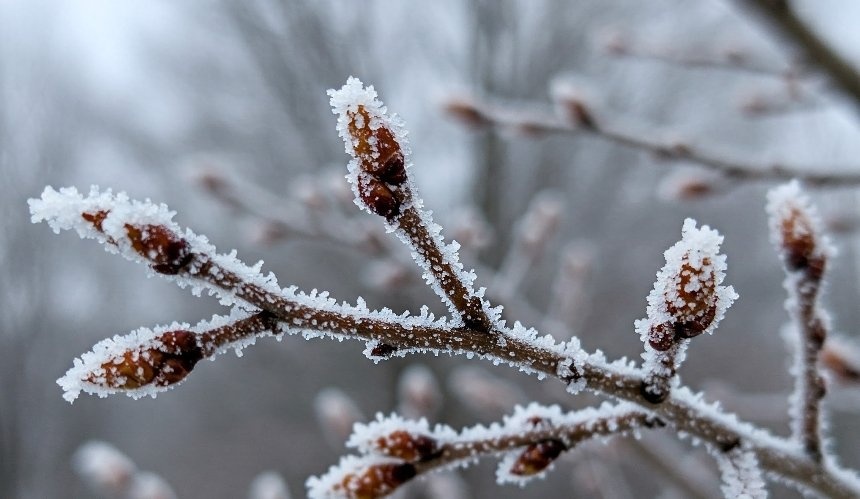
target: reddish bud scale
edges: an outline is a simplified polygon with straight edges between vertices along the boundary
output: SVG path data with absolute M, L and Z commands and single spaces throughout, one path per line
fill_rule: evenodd
M 371 466 L 359 474 L 347 474 L 340 483 L 334 487 L 334 492 L 340 496 L 352 499 L 373 499 L 387 495 L 393 492 L 396 488 L 415 477 L 416 471 L 414 465 L 407 463 L 388 463 Z
M 189 243 L 165 227 L 158 225 L 146 225 L 141 227 L 125 224 L 125 229 L 133 249 L 142 256 L 152 262 L 151 269 L 163 274 L 174 275 L 178 273 L 190 262 L 192 255 Z
M 151 262 L 151 268 L 161 274 L 174 275 L 180 272 L 193 258 L 189 243 L 180 236 L 163 226 L 159 225 L 149 225 L 137 226 L 125 223 L 124 227 L 133 250 L 143 257 Z M 81 213 L 82 218 L 93 225 L 97 231 L 104 233 L 103 222 L 111 212 L 108 210 L 103 210 L 93 213 Z M 112 238 L 107 240 L 112 244 L 117 244 Z
M 709 258 L 704 258 L 699 269 L 691 267 L 686 256 L 680 271 L 680 277 L 676 289 L 677 295 L 683 305 L 679 308 L 678 304 L 671 300 L 667 301 L 667 311 L 674 319 L 673 326 L 676 338 L 692 338 L 704 332 L 712 323 L 716 315 L 716 278 Z M 699 285 L 694 289 L 688 290 L 688 287 L 695 277 Z
M 199 360 L 203 359 L 203 352 L 197 341 L 195 333 L 180 330 L 163 333 L 156 341 L 156 345 L 141 351 L 126 351 L 121 357 L 102 364 L 103 376 L 93 376 L 87 381 L 119 389 L 133 389 L 152 384 L 160 386 L 167 386 L 180 381 L 188 375 Z
M 795 208 L 791 210 L 790 215 L 783 218 L 780 222 L 780 235 L 784 264 L 789 271 L 796 272 L 804 272 L 815 278 L 820 279 L 825 270 L 826 260 L 818 248 L 812 223 L 806 214 Z
M 386 218 L 390 218 L 399 215 L 401 203 L 392 190 L 383 182 L 369 175 L 363 175 L 359 177 L 358 191 L 359 196 L 363 203 L 373 212 L 378 215 Z
M 561 441 L 557 439 L 549 439 L 528 446 L 518 458 L 513 465 L 510 471 L 511 474 L 519 476 L 527 476 L 534 475 L 541 472 L 547 468 L 563 451 L 567 450 L 567 446 Z
M 398 458 L 405 461 L 414 462 L 425 461 L 438 455 L 439 451 L 438 441 L 428 436 L 422 435 L 415 435 L 403 430 L 398 430 L 377 439 L 375 446 L 376 450 L 385 455 Z
M 384 126 L 380 126 L 374 129 L 371 126 L 371 116 L 363 106 L 358 106 L 357 112 L 348 114 L 349 118 L 349 133 L 356 141 L 354 146 L 355 154 L 359 160 L 361 169 L 380 181 L 394 185 L 400 185 L 405 181 L 406 177 L 404 158 L 401 148 L 390 129 Z

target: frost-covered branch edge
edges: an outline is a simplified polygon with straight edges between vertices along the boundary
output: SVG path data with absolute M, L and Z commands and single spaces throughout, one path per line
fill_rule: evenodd
M 82 236 L 102 241 L 107 249 L 150 267 L 153 271 L 199 294 L 204 288 L 218 295 L 222 302 L 259 310 L 277 318 L 277 333 L 299 333 L 311 338 L 355 339 L 368 342 L 367 352 L 375 361 L 383 358 L 372 353 L 379 343 L 393 346 L 388 355 L 423 353 L 475 356 L 497 364 L 507 364 L 540 378 L 553 377 L 568 385 L 573 393 L 583 388 L 640 405 L 672 428 L 716 448 L 731 449 L 745 443 L 764 469 L 797 485 L 833 497 L 850 497 L 860 492 L 860 482 L 854 474 L 829 462 L 815 462 L 807 458 L 798 446 L 736 418 L 685 386 L 676 386 L 662 403 L 654 406 L 642 393 L 646 374 L 624 359 L 608 362 L 601 352 L 588 353 L 580 348 L 576 339 L 561 344 L 517 323 L 493 336 L 461 325 L 454 326 L 424 310 L 420 316 L 398 315 L 389 310 L 371 311 L 360 301 L 357 305 L 339 304 L 325 293 L 302 294 L 294 288 L 280 289 L 274 276 L 263 277 L 257 268 L 248 268 L 232 255 L 218 255 L 205 238 L 178 229 L 165 206 L 129 201 L 125 196 L 93 191 L 86 199 L 73 189 L 46 189 L 41 200 L 31 200 L 34 221 L 47 220 L 55 230 L 76 229 Z M 97 393 L 124 392 L 134 396 L 151 395 L 177 383 L 182 377 L 164 385 L 125 386 L 125 381 L 115 387 L 105 386 L 105 368 L 121 364 L 132 345 L 117 338 L 104 341 L 119 346 L 115 349 L 97 345 L 91 358 L 85 355 L 66 376 L 65 389 Z M 257 331 L 248 329 L 232 343 L 224 343 L 221 348 L 240 347 L 257 336 L 274 334 L 267 328 Z M 159 349 L 160 345 L 146 344 L 129 358 L 152 361 L 146 352 Z M 129 230 L 132 221 L 138 224 L 160 220 L 159 229 L 144 231 Z M 180 268 L 175 267 L 176 256 L 168 257 L 172 246 L 186 248 L 179 259 L 186 264 Z M 99 229 L 82 214 L 105 212 Z M 129 232 L 159 237 L 130 239 Z M 97 371 L 95 378 L 81 377 L 81 373 Z M 158 334 L 149 334 L 146 341 L 157 340 Z M 184 352 L 169 350 L 170 354 L 182 356 Z M 232 322 L 216 319 L 223 326 Z

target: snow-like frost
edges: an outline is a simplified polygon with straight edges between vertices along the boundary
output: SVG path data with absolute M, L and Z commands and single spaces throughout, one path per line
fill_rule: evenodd
M 717 453 L 717 460 L 723 482 L 721 489 L 726 499 L 765 499 L 767 495 L 766 485 L 762 475 L 762 471 L 755 455 L 752 451 L 741 448 L 737 448 L 726 453 Z

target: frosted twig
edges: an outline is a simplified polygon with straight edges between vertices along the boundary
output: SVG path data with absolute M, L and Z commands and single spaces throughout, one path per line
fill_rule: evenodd
M 722 286 L 726 268 L 725 255 L 718 254 L 723 237 L 707 226 L 697 228 L 694 220 L 686 219 L 682 229 L 682 239 L 664 253 L 666 264 L 657 275 L 657 279 L 648 297 L 647 318 L 635 322 L 635 326 L 645 346 L 643 369 L 647 372 L 642 394 L 653 403 L 660 403 L 669 395 L 677 370 L 684 358 L 690 339 L 705 333 L 712 333 L 724 316 L 726 311 L 738 297 L 732 286 Z
M 365 88 L 359 80 L 351 77 L 341 89 L 329 91 L 333 113 L 338 115 L 338 130 L 345 144 L 346 152 L 354 158 L 349 165 L 349 179 L 356 197 L 356 204 L 370 212 L 384 217 L 388 225 L 413 251 L 413 256 L 425 272 L 425 277 L 437 293 L 462 320 L 467 327 L 488 332 L 492 330 L 494 321 L 488 305 L 481 297 L 483 292 L 475 292 L 471 286 L 475 274 L 464 272 L 457 253 L 458 245 L 445 245 L 440 234 L 441 228 L 433 222 L 430 212 L 422 210 L 422 203 L 408 174 L 410 155 L 406 134 L 398 115 L 388 116 L 387 110 L 377 98 L 373 86 Z
M 479 116 L 480 120 L 471 122 L 529 132 L 527 136 L 541 133 L 585 135 L 626 147 L 649 152 L 662 159 L 696 163 L 705 168 L 713 170 L 733 179 L 749 181 L 768 181 L 798 179 L 811 187 L 860 186 L 860 173 L 820 172 L 820 168 L 789 166 L 778 163 L 765 164 L 731 159 L 725 155 L 703 151 L 683 141 L 663 140 L 638 134 L 604 122 L 596 118 L 588 103 L 580 100 L 571 100 L 561 103 L 561 107 L 567 109 L 565 117 L 559 117 L 549 112 L 540 111 L 541 105 L 533 103 L 512 105 L 457 99 L 457 112 L 451 114 L 458 118 L 466 115 Z
M 430 427 L 425 420 L 409 421 L 393 415 L 388 418 L 378 415 L 376 421 L 366 425 L 357 425 L 348 445 L 357 448 L 361 455 L 347 457 L 321 477 L 308 479 L 310 498 L 328 497 L 333 494 L 343 497 L 380 497 L 389 494 L 414 477 L 437 470 L 470 465 L 483 457 L 504 455 L 496 477 L 501 482 L 523 482 L 544 475 L 560 454 L 591 438 L 628 433 L 639 428 L 649 428 L 664 425 L 658 419 L 630 404 L 605 405 L 598 409 L 591 408 L 564 414 L 557 406 L 547 407 L 532 404 L 525 408 L 519 407 L 500 424 L 467 428 L 457 432 L 446 426 Z
M 769 191 L 767 211 L 770 215 L 771 237 L 781 257 L 787 277 L 784 284 L 789 296 L 786 302 L 786 308 L 799 335 L 799 340 L 795 353 L 795 367 L 796 385 L 793 397 L 793 421 L 794 437 L 800 441 L 808 455 L 817 462 L 823 459 L 820 400 L 825 396 L 824 383 L 819 369 L 818 358 L 827 336 L 829 325 L 829 317 L 819 304 L 819 294 L 827 262 L 834 252 L 823 232 L 817 212 L 808 199 L 801 191 L 798 183 L 795 181 Z
M 727 499 L 767 499 L 767 492 L 761 470 L 754 453 L 742 448 L 737 448 L 721 453 L 715 453 L 723 481 L 722 491 Z

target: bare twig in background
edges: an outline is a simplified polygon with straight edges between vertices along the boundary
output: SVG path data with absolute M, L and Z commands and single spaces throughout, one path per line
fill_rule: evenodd
M 797 178 L 812 187 L 835 187 L 860 185 L 860 173 L 833 172 L 825 174 L 821 168 L 790 166 L 777 163 L 766 164 L 731 159 L 727 156 L 701 150 L 684 140 L 661 140 L 652 136 L 640 135 L 616 125 L 603 122 L 595 116 L 595 111 L 578 96 L 557 96 L 560 109 L 565 113 L 562 118 L 548 111 L 538 111 L 545 106 L 533 103 L 508 104 L 483 102 L 471 99 L 459 98 L 448 103 L 446 107 L 448 113 L 469 125 L 487 125 L 516 130 L 527 135 L 543 133 L 585 135 L 622 146 L 647 152 L 660 159 L 691 162 L 734 180 L 757 181 L 783 181 Z
M 795 46 L 799 51 L 804 63 L 817 68 L 826 73 L 838 88 L 855 101 L 856 105 L 860 106 L 860 73 L 854 65 L 829 44 L 804 20 L 800 17 L 789 0 L 735 0 L 742 5 L 760 13 L 762 18 L 775 28 L 777 32 Z

